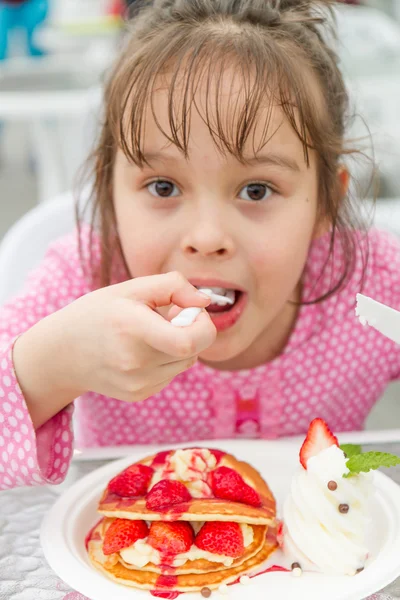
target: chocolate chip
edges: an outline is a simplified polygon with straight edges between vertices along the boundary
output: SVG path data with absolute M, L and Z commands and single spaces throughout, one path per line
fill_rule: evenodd
M 299 563 L 298 562 L 294 562 L 293 564 L 292 562 L 291 568 L 292 570 L 296 568 L 301 569 L 301 567 Z
M 364 572 L 364 567 L 360 567 L 362 568 L 357 569 L 356 574 L 358 574 L 362 572 L 363 570 Z
M 347 504 L 340 504 L 339 507 L 339 512 L 343 514 L 347 514 L 349 511 L 349 505 Z
M 210 597 L 212 593 L 210 589 L 211 588 L 205 587 L 201 589 L 201 594 L 204 598 L 208 598 Z
M 328 482 L 328 488 L 330 491 L 334 491 L 336 490 L 338 486 L 336 482 L 332 480 Z

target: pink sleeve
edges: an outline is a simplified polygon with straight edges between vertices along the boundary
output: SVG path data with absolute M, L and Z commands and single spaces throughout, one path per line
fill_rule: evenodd
M 72 445 L 73 441 L 72 420 L 73 406 L 71 405 L 52 418 L 35 432 L 25 401 L 14 372 L 12 354 L 14 344 L 19 335 L 46 316 L 60 309 L 86 292 L 74 235 L 57 242 L 48 251 L 42 263 L 30 276 L 23 292 L 0 309 L 0 490 L 23 485 L 34 485 L 48 483 L 60 483 L 65 477 L 72 455 Z

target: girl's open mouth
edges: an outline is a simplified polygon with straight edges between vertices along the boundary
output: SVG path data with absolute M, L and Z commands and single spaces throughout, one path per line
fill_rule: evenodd
M 242 314 L 247 302 L 248 294 L 240 290 L 210 287 L 214 293 L 225 296 L 234 302 L 231 304 L 222 305 L 211 303 L 206 309 L 210 316 L 218 332 L 224 331 L 233 326 L 239 319 Z

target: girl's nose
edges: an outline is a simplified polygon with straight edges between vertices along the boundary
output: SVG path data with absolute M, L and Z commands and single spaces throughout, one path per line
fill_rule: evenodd
M 182 239 L 182 250 L 187 255 L 197 255 L 205 257 L 213 257 L 230 258 L 235 253 L 235 245 L 231 235 L 228 232 L 226 227 L 214 213 L 212 217 L 207 219 L 202 219 L 198 215 L 193 217 L 193 221 L 188 227 Z

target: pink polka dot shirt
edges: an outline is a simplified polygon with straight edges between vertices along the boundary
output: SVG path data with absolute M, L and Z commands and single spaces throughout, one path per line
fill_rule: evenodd
M 16 486 L 62 482 L 68 470 L 74 442 L 72 419 L 74 413 L 76 446 L 81 448 L 108 445 L 169 443 L 240 437 L 268 439 L 304 433 L 311 419 L 320 415 L 337 432 L 361 428 L 371 408 L 381 395 L 387 383 L 400 377 L 400 348 L 372 329 L 361 325 L 355 317 L 355 295 L 361 289 L 362 251 L 368 241 L 369 258 L 364 280 L 363 293 L 400 310 L 400 241 L 386 234 L 372 230 L 365 239 L 358 233 L 359 249 L 354 272 L 345 287 L 322 303 L 302 305 L 289 341 L 282 354 L 272 361 L 252 369 L 231 372 L 215 370 L 199 363 L 178 377 L 162 391 L 140 403 L 128 404 L 90 392 L 75 401 L 75 411 L 69 406 L 35 431 L 13 369 L 12 350 L 16 338 L 36 322 L 91 290 L 81 267 L 76 232 L 55 242 L 49 249 L 41 265 L 31 274 L 22 293 L 0 309 L 0 490 Z M 328 255 L 329 237 L 323 237 L 312 244 L 303 279 L 303 300 L 311 300 L 330 288 L 341 272 L 343 253 L 339 247 L 323 269 Z M 124 279 L 116 268 L 115 282 Z M 99 259 L 98 241 L 95 242 L 95 256 Z M 88 242 L 88 230 L 83 234 Z

